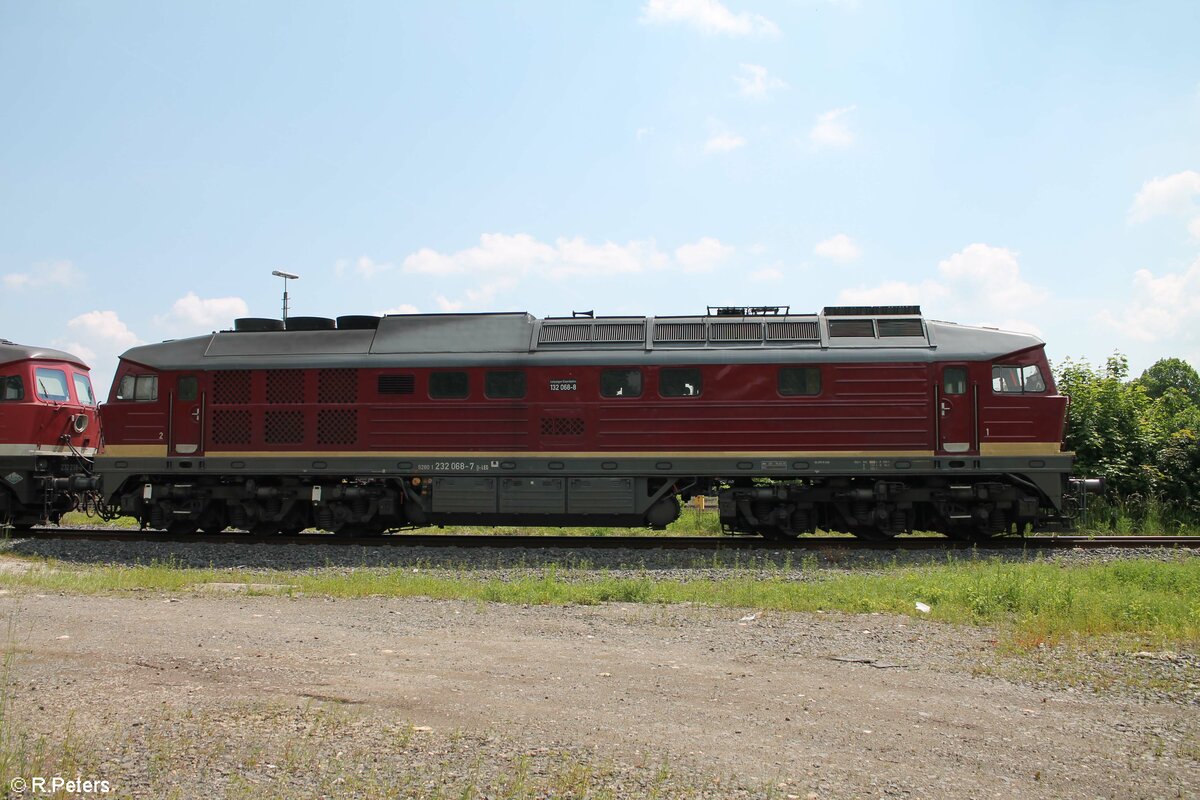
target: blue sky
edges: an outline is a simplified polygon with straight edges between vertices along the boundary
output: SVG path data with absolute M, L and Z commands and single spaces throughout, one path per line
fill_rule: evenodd
M 930 317 L 1033 331 L 1047 340 L 1049 355 L 1100 362 L 1119 349 L 1137 372 L 1165 355 L 1200 362 L 1200 3 L 963 3 L 802 0 L 634 0 L 630 2 L 244 3 L 8 2 L 0 2 L 0 337 L 64 347 L 91 359 L 102 391 L 126 346 L 227 328 L 236 316 L 278 316 L 282 285 L 273 268 L 302 275 L 291 287 L 292 314 L 527 310 L 541 316 L 594 308 L 598 314 L 688 314 L 716 304 L 784 304 L 804 313 L 839 303 L 919 303 Z

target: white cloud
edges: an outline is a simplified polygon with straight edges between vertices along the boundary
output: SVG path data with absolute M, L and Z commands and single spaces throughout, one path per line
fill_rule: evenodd
M 655 129 L 643 127 L 636 130 L 636 139 L 640 140 L 649 137 L 655 133 Z
M 704 237 L 694 243 L 686 244 L 677 248 L 674 255 L 676 261 L 684 271 L 693 272 L 708 272 L 713 270 L 716 265 L 730 257 L 735 251 L 735 247 L 722 244 L 718 239 L 711 237 Z
M 54 346 L 80 357 L 91 367 L 93 387 L 98 399 L 106 397 L 118 356 L 126 350 L 143 343 L 113 311 L 102 311 L 96 310 L 76 316 L 67 322 L 67 336 L 54 342 Z
M 334 267 L 337 277 L 342 278 L 348 273 L 352 273 L 368 281 L 380 274 L 393 270 L 395 265 L 388 263 L 379 263 L 366 256 L 361 256 L 352 262 L 346 259 L 339 260 Z
M 860 287 L 844 290 L 838 294 L 838 302 L 842 305 L 912 305 L 927 304 L 945 296 L 948 292 L 946 288 L 934 281 L 926 281 L 919 284 L 912 284 L 899 281 L 887 281 L 872 287 Z
M 34 289 L 63 286 L 70 286 L 80 283 L 84 278 L 84 274 L 79 270 L 68 260 L 38 263 L 29 273 L 12 273 L 4 275 L 2 279 L 4 287 L 11 290 Z
M 155 324 L 190 335 L 197 335 L 204 332 L 218 329 L 231 328 L 235 318 L 248 316 L 248 307 L 245 301 L 238 297 L 230 297 L 203 299 L 190 290 L 185 296 L 175 301 L 169 313 L 155 317 Z
M 735 76 L 735 80 L 739 86 L 740 95 L 756 99 L 767 99 L 771 92 L 786 88 L 787 84 L 777 77 L 770 75 L 767 69 L 760 65 L 741 63 L 740 68 L 741 74 Z
M 1005 248 L 999 248 L 980 243 L 975 243 L 939 263 L 939 273 L 952 285 L 956 287 L 957 293 L 981 304 L 985 304 L 998 310 L 1005 309 L 1008 314 L 1014 309 L 1023 308 L 1039 303 L 1046 299 L 1046 291 L 1030 284 L 1021 277 L 1017 253 Z
M 1188 227 L 1189 232 L 1194 239 L 1200 242 L 1200 215 L 1189 222 Z
M 653 240 L 633 241 L 623 244 L 608 242 L 593 244 L 580 237 L 560 237 L 552 244 L 542 242 L 527 234 L 483 234 L 479 246 L 447 254 L 426 247 L 404 258 L 403 267 L 405 272 L 442 276 L 501 272 L 518 276 L 531 275 L 554 278 L 576 275 L 605 275 L 642 272 L 651 269 L 664 269 L 672 267 L 691 268 L 721 245 L 718 240 L 707 237 L 689 245 L 685 244 L 676 251 L 677 260 L 682 252 L 684 261 L 672 262 L 671 258 L 659 250 Z
M 1040 334 L 1035 325 L 1013 315 L 1038 308 L 1050 298 L 1047 291 L 1028 282 L 1021 275 L 1018 254 L 1013 251 L 976 242 L 938 263 L 938 279 L 929 278 L 919 282 L 887 281 L 877 285 L 850 289 L 840 292 L 839 302 L 848 305 L 922 305 L 927 314 L 933 309 L 952 309 L 954 320 L 975 320 L 969 324 L 985 325 Z
M 817 256 L 840 262 L 848 262 L 859 258 L 861 254 L 861 249 L 847 234 L 838 234 L 817 244 L 813 251 Z
M 711 136 L 707 141 L 704 149 L 706 153 L 727 153 L 742 147 L 746 145 L 746 139 L 742 136 L 730 133 L 721 133 Z
M 397 306 L 375 312 L 379 316 L 406 314 L 419 314 L 420 312 L 416 306 L 411 304 L 401 304 Z
M 775 23 L 759 14 L 747 12 L 734 13 L 717 0 L 647 0 L 641 11 L 641 22 L 649 24 L 671 24 L 678 23 L 688 25 L 706 34 L 722 34 L 734 36 L 761 35 L 766 36 L 778 36 L 779 30 Z
M 1194 333 L 1200 320 L 1200 257 L 1183 272 L 1166 274 L 1159 278 L 1148 270 L 1139 270 L 1134 275 L 1131 295 L 1120 314 L 1105 310 L 1096 315 L 1100 321 L 1139 341 L 1151 342 L 1181 338 L 1195 341 Z
M 816 122 L 809 135 L 810 140 L 819 147 L 847 147 L 854 142 L 855 136 L 849 127 L 845 118 L 849 113 L 855 110 L 856 106 L 853 105 L 835 109 L 819 114 Z
M 686 273 L 711 271 L 737 251 L 714 237 L 706 237 L 681 245 L 670 254 L 662 252 L 653 240 L 636 240 L 621 244 L 612 242 L 592 243 L 581 237 L 559 237 L 553 244 L 542 242 L 527 234 L 483 234 L 478 246 L 450 253 L 423 248 L 404 258 L 403 271 L 445 278 L 467 276 L 480 282 L 478 286 L 465 290 L 461 296 L 437 295 L 435 301 L 439 310 L 452 312 L 468 309 L 491 310 L 496 297 L 514 288 L 524 279 L 559 280 L 569 277 L 597 278 L 602 279 L 661 270 L 675 270 Z
M 1189 170 L 1161 178 L 1156 178 L 1146 182 L 1136 196 L 1128 216 L 1132 222 L 1141 222 L 1156 216 L 1167 214 L 1190 215 L 1196 208 L 1195 196 L 1200 194 L 1200 172 Z

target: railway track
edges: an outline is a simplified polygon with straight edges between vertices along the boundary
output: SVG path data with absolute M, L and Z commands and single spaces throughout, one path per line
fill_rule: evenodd
M 995 538 L 974 542 L 935 537 L 900 537 L 879 542 L 844 536 L 806 537 L 789 540 L 711 536 L 673 536 L 495 535 L 400 533 L 378 536 L 349 536 L 319 533 L 264 536 L 232 533 L 176 535 L 161 531 L 140 531 L 105 528 L 35 528 L 27 531 L 5 531 L 4 536 L 10 539 L 51 539 L 89 541 L 257 544 L 280 545 L 354 545 L 372 547 L 434 547 L 542 549 L 556 548 L 579 549 L 664 549 L 749 550 L 880 549 L 884 550 L 983 549 L 1158 548 L 1200 548 L 1200 536 L 1098 536 L 1066 535 Z

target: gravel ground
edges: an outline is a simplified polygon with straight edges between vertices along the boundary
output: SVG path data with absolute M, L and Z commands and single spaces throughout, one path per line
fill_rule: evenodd
M 9 731 L 28 734 L 24 751 L 49 753 L 28 769 L 109 780 L 117 797 L 743 797 L 824 798 L 1195 797 L 1200 791 L 1200 657 L 1196 652 L 1114 649 L 1081 656 L 1067 647 L 1041 647 L 1028 654 L 1005 653 L 997 631 L 879 615 L 760 613 L 692 606 L 527 607 L 413 599 L 240 596 L 234 583 L 181 594 L 137 592 L 95 597 L 18 592 L 0 596 L 0 611 L 12 612 Z M 183 566 L 260 570 L 418 569 L 484 578 L 546 573 L 578 580 L 605 574 L 684 579 L 755 574 L 804 580 L 846 570 L 873 571 L 895 564 L 944 563 L 946 554 L 867 551 L 842 552 L 533 551 L 128 543 L 15 540 L 5 550 L 75 564 L 173 563 Z M 955 552 L 952 557 L 1088 563 L 1131 557 L 1181 558 L 1180 551 Z M 0 570 L 27 570 L 30 563 L 0 556 Z

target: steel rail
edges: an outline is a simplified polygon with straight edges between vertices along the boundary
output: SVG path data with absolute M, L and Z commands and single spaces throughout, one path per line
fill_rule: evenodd
M 234 544 L 435 547 L 545 549 L 553 548 L 586 549 L 812 550 L 821 549 L 916 550 L 953 549 L 992 549 L 1149 548 L 1153 547 L 1200 548 L 1200 536 L 1123 536 L 1039 535 L 1022 537 L 1003 537 L 970 541 L 939 537 L 899 537 L 877 541 L 845 536 L 802 537 L 794 539 L 768 540 L 754 537 L 698 536 L 637 536 L 450 534 L 400 533 L 372 536 L 350 536 L 321 533 L 264 536 L 246 533 L 200 533 L 181 535 L 162 531 L 101 528 L 36 528 L 23 531 L 4 531 L 3 536 L 9 540 L 32 539 L 46 540 Z

